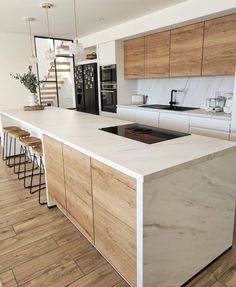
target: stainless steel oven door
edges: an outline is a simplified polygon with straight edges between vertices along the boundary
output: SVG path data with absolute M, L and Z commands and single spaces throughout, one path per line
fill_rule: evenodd
M 115 113 L 116 113 L 117 97 L 117 91 L 115 90 L 102 90 L 101 93 L 101 103 L 102 111 L 110 112 Z
M 116 83 L 117 78 L 116 71 L 116 65 L 111 65 L 109 66 L 102 66 L 100 71 L 101 81 L 103 83 L 105 82 L 109 82 L 113 83 L 112 82 Z

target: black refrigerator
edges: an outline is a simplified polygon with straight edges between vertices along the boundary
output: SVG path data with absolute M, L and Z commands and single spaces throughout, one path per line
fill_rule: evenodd
M 96 62 L 91 64 L 87 64 L 75 66 L 75 84 L 76 106 L 76 110 L 88 113 L 95 114 L 99 114 L 98 101 L 98 93 L 97 70 L 97 66 Z

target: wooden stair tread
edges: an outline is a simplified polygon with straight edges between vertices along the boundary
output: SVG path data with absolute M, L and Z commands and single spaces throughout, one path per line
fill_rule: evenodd
M 52 95 L 57 94 L 56 91 L 54 92 L 41 92 L 41 95 Z
M 59 65 L 69 65 L 72 63 L 68 62 L 56 62 L 57 67 Z M 52 62 L 51 61 L 50 65 L 54 65 L 56 63 Z
M 63 50 L 69 51 L 70 47 L 67 45 L 61 45 L 56 47 L 58 48 L 56 49 Z
M 41 88 L 41 91 L 48 90 L 54 90 L 59 89 L 60 91 L 61 87 L 55 87 L 57 86 L 53 87 L 45 87 Z
M 45 82 L 44 85 L 53 85 L 51 84 L 55 85 L 55 83 L 53 82 Z M 63 81 L 57 81 L 58 84 L 63 84 L 65 82 Z
M 70 69 L 59 69 L 55 70 L 55 68 L 50 69 L 47 71 L 51 72 L 56 72 L 54 71 L 61 72 L 69 72 L 72 70 Z

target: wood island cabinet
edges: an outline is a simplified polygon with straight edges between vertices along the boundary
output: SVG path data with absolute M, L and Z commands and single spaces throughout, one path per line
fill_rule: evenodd
M 45 136 L 44 135 L 43 141 L 45 158 L 45 162 L 47 174 L 47 185 L 48 193 L 52 199 L 60 205 L 64 209 L 66 209 L 66 195 L 65 191 L 64 172 L 63 159 L 62 144 L 59 142 L 49 137 Z
M 211 20 L 205 22 L 204 46 L 203 55 L 203 64 L 202 75 L 230 75 L 235 73 L 236 61 L 236 14 L 227 16 Z
M 186 26 L 172 30 L 171 31 L 171 37 L 170 60 L 170 77 L 185 76 L 201 76 L 202 62 L 203 36 L 204 26 L 204 22 Z
M 94 218 L 95 240 L 95 245 L 100 252 L 107 258 L 126 279 L 134 287 L 136 286 L 137 275 L 136 266 L 136 180 L 120 172 L 97 161 L 92 159 L 92 179 L 94 202 Z
M 169 77 L 169 69 L 170 47 L 170 31 L 165 31 L 165 32 L 153 34 L 145 37 L 145 77 L 147 78 L 162 77 Z
M 63 144 L 64 166 L 65 178 L 66 196 L 67 210 L 68 214 L 72 216 L 76 221 L 78 229 L 92 242 L 94 242 L 93 217 L 92 193 L 91 178 L 91 174 L 90 157 L 87 156 Z
M 51 197 L 62 211 L 83 234 L 133 287 L 137 287 L 136 239 L 137 241 L 136 228 L 136 180 L 108 166 L 93 159 L 86 155 L 55 140 L 45 135 L 43 140 L 45 157 L 45 164 L 47 176 L 47 184 L 49 196 Z
M 145 74 L 144 67 L 144 37 L 134 39 L 130 40 L 124 42 L 124 62 L 125 70 L 124 74 L 126 79 L 144 78 L 144 72 Z

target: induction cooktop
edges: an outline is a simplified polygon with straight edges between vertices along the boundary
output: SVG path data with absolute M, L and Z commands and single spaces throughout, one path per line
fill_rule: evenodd
M 107 132 L 134 140 L 142 142 L 148 144 L 152 144 L 177 138 L 187 136 L 191 134 L 189 134 L 176 131 L 149 126 L 144 125 L 136 123 L 132 124 L 124 125 L 117 126 L 114 126 L 103 128 L 100 130 Z

